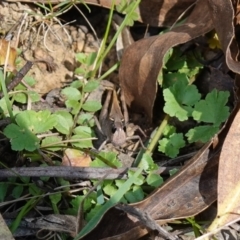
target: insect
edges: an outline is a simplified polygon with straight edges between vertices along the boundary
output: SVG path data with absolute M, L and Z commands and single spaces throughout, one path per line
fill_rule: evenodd
M 126 130 L 128 126 L 132 126 L 130 130 L 134 133 L 138 128 L 145 137 L 145 133 L 141 130 L 139 126 L 136 126 L 132 124 L 129 124 L 129 117 L 127 107 L 125 101 L 124 93 L 120 90 L 120 97 L 121 107 L 119 102 L 117 93 L 113 85 L 110 87 L 106 87 L 107 95 L 99 117 L 99 123 L 102 133 L 108 138 L 102 145 L 109 141 L 115 146 L 121 146 L 128 140 L 137 139 L 141 141 L 140 136 L 136 135 L 129 136 L 129 131 Z

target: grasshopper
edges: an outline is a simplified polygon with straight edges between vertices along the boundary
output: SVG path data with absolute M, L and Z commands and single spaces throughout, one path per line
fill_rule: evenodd
M 139 136 L 137 135 L 132 136 L 128 136 L 128 131 L 127 133 L 126 128 L 129 124 L 129 117 L 127 107 L 125 101 L 124 93 L 122 91 L 120 92 L 121 108 L 120 106 L 117 93 L 113 85 L 110 87 L 106 87 L 107 95 L 103 106 L 99 116 L 99 123 L 102 134 L 106 136 L 107 140 L 102 144 L 100 148 L 107 142 L 111 142 L 115 146 L 122 146 L 127 140 L 138 139 L 142 145 L 143 145 Z M 133 126 L 132 133 L 139 129 L 144 136 L 146 136 L 139 126 Z M 123 109 L 123 114 L 122 112 Z

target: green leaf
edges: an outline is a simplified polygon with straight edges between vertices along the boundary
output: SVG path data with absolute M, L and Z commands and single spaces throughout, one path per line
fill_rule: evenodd
M 198 69 L 199 71 L 199 69 L 204 67 L 203 66 L 198 60 L 197 61 L 196 54 L 198 58 L 201 58 L 201 55 L 200 50 L 196 49 L 195 49 L 196 51 L 195 52 L 191 51 L 188 51 L 186 55 L 187 61 L 187 65 L 190 70 L 191 68 L 191 71 L 194 70 Z
M 33 151 L 40 147 L 39 146 L 40 140 L 29 130 L 27 126 L 21 125 L 23 126 L 19 126 L 15 124 L 10 124 L 4 129 L 3 133 L 4 131 L 5 136 L 9 138 L 11 143 L 12 149 L 12 150 L 19 151 L 26 150 L 31 152 L 32 151 Z
M 23 104 L 27 103 L 27 94 L 22 92 L 17 92 L 19 93 L 14 94 L 14 99 L 15 101 Z
M 36 84 L 36 79 L 31 76 L 26 76 L 25 75 L 24 80 L 28 85 L 32 87 L 33 86 Z
M 17 186 L 15 186 L 12 191 L 12 197 L 16 199 L 18 199 L 22 194 L 23 190 L 23 186 L 19 185 Z
M 95 61 L 97 56 L 97 52 L 93 52 L 89 54 L 88 53 L 86 60 L 86 65 L 89 66 L 93 65 Z
M 201 96 L 198 92 L 197 88 L 193 85 L 187 85 L 189 84 L 185 81 L 177 81 L 173 86 L 166 89 L 165 88 L 163 92 L 165 103 L 166 101 L 164 108 L 164 112 L 168 114 L 172 117 L 176 117 L 181 121 L 187 120 L 189 115 L 190 116 L 192 111 L 192 107 L 195 103 L 199 101 Z
M 110 197 L 114 195 L 117 191 L 118 190 L 114 184 L 109 184 L 111 183 L 107 184 L 105 184 L 107 185 L 103 187 L 103 190 L 106 195 L 110 196 Z
M 194 128 L 189 130 L 186 134 L 187 139 L 188 137 L 188 142 L 191 143 L 201 141 L 199 142 L 205 143 L 209 141 L 219 130 L 219 127 L 215 126 L 215 127 L 211 125 L 206 125 L 208 126 L 198 126 Z
M 8 177 L 8 181 L 12 183 L 16 183 L 17 181 L 17 177 Z
M 169 60 L 173 54 L 173 50 L 174 52 L 173 48 L 170 48 L 167 52 L 168 53 L 165 53 L 163 60 L 163 64 L 165 69 L 166 67 L 165 68 L 166 64 Z
M 176 127 L 171 125 L 167 124 L 163 131 L 163 136 L 168 137 L 174 133 L 176 133 Z
M 32 102 L 36 102 L 40 101 L 40 97 L 41 98 L 39 94 L 34 91 L 28 91 L 28 94 Z
M 6 196 L 8 187 L 8 184 L 7 184 L 3 182 L 1 182 L 0 185 L 0 202 L 3 202 Z
M 97 188 L 97 204 L 101 205 L 104 204 L 105 200 L 104 202 L 104 195 L 103 194 L 101 185 L 98 185 Z
M 0 100 L 0 113 L 6 115 L 4 116 L 8 116 L 8 111 L 5 99 L 3 98 L 1 99 Z
M 167 88 L 172 86 L 177 82 L 179 81 L 183 81 L 188 82 L 188 78 L 186 74 L 184 73 L 175 72 L 173 73 L 164 73 L 163 76 L 163 88 Z
M 124 13 L 125 9 L 127 8 L 129 4 L 127 0 L 123 0 L 119 2 L 120 3 L 116 5 L 116 8 L 118 12 L 123 13 Z
M 185 146 L 185 142 L 183 139 L 183 134 L 181 133 L 174 133 L 167 139 L 168 138 L 164 138 L 159 141 L 159 145 L 158 150 L 164 153 L 168 156 L 172 158 L 176 157 L 179 153 L 179 149 Z
M 62 197 L 61 193 L 57 193 L 49 195 L 49 199 L 50 199 L 52 204 L 57 205 L 60 201 Z
M 30 177 L 22 177 L 22 175 L 20 180 L 24 183 L 26 184 L 30 182 Z
M 86 134 L 86 136 L 85 137 L 81 137 L 84 135 L 73 135 L 70 140 L 77 140 L 73 142 L 72 141 L 72 145 L 79 148 L 91 148 L 93 147 L 92 140 L 90 139 L 86 139 L 90 137 L 90 136 Z
M 137 12 L 135 11 L 137 6 L 138 6 L 139 2 L 122 0 L 116 7 L 117 11 L 121 13 L 126 14 L 127 22 L 126 20 L 126 25 L 129 26 L 133 26 L 134 22 L 135 20 L 136 22 L 139 18 L 139 16 Z
M 18 92 L 14 94 L 14 100 L 18 102 L 23 104 L 27 103 L 29 97 L 31 100 L 31 102 L 38 102 L 40 99 L 40 95 L 34 91 L 27 91 L 24 89 L 26 91 L 22 92 Z
M 126 25 L 129 26 L 133 26 L 135 21 L 137 21 L 139 18 L 139 16 L 137 12 L 133 12 L 132 11 L 131 16 L 126 22 Z
M 84 85 L 83 91 L 86 92 L 91 92 L 96 89 L 97 89 L 100 84 L 100 82 L 96 80 L 90 80 L 90 82 L 89 80 L 85 86 Z
M 82 138 L 87 137 L 93 137 L 93 131 L 90 127 L 84 126 L 80 126 L 76 127 L 73 131 L 74 133 L 78 135 L 84 137 Z
M 61 150 L 64 145 L 63 143 L 59 143 L 62 141 L 62 137 L 58 136 L 48 136 L 50 137 L 46 137 L 42 140 L 41 147 L 41 148 L 45 148 L 45 149 L 53 151 L 57 151 Z M 47 146 L 50 145 L 52 146 Z
M 74 72 L 75 74 L 79 75 L 83 75 L 87 74 L 87 70 L 82 68 L 76 68 Z
M 159 168 L 158 167 L 154 162 L 150 154 L 144 153 L 142 157 L 141 161 L 138 166 L 138 167 L 142 167 L 145 171 L 151 170 L 155 170 Z
M 89 213 L 87 213 L 86 219 L 88 222 L 95 217 L 97 216 L 95 215 L 99 213 L 100 210 L 101 212 L 102 206 L 103 205 L 95 205 L 95 206 L 91 208 Z
M 135 181 L 136 179 L 141 173 L 143 169 L 140 168 L 139 170 L 134 173 L 134 175 L 127 180 L 126 181 L 124 185 L 119 189 L 117 191 L 105 204 L 101 206 L 88 223 L 84 227 L 81 231 L 74 239 L 75 240 L 77 240 L 89 233 L 97 224 L 105 213 L 111 208 L 115 205 L 120 202 L 120 201 L 126 193 L 130 188 Z
M 56 119 L 55 116 L 51 115 L 51 112 L 48 110 L 41 111 L 37 112 L 30 110 L 25 110 L 27 111 L 20 112 L 16 117 L 16 123 L 21 127 L 28 127 L 28 129 L 34 133 L 43 133 L 52 129 L 56 123 Z
M 134 183 L 135 185 L 139 185 L 139 186 L 143 184 L 145 180 L 144 176 L 140 175 L 136 178 L 135 177 Z M 128 173 L 128 177 L 131 178 L 135 173 L 135 171 L 131 170 L 129 170 Z M 141 166 L 140 168 L 142 168 Z
M 81 53 L 76 53 L 75 57 L 77 61 L 83 64 L 87 63 L 86 62 L 87 56 L 85 53 L 83 53 L 79 52 Z
M 70 203 L 72 206 L 73 207 L 68 209 L 64 212 L 67 214 L 75 215 L 75 217 L 78 213 L 78 211 L 80 203 L 84 200 L 83 206 L 83 210 L 84 212 L 89 211 L 92 207 L 93 204 L 91 203 L 92 199 L 90 198 L 85 198 L 85 197 L 81 195 L 80 197 L 79 195 L 77 196 L 73 199 L 70 202 Z
M 94 119 L 93 114 L 89 113 L 81 113 L 78 118 L 77 121 L 77 122 L 79 125 L 83 125 L 87 126 L 92 127 L 96 124 L 95 123 Z
M 132 192 L 134 195 L 136 199 L 136 201 L 140 201 L 144 199 L 144 193 L 142 187 L 134 185 L 132 188 Z
M 172 176 L 180 170 L 175 168 L 170 170 L 169 171 L 169 175 Z
M 63 187 L 62 189 L 67 192 L 68 191 L 70 191 L 70 182 L 61 177 L 58 177 L 57 179 L 57 183 Z
M 56 128 L 58 132 L 59 132 L 66 135 L 70 133 L 70 130 L 73 125 L 73 120 L 72 116 L 69 112 L 62 110 L 54 113 L 55 117 L 56 115 L 56 120 L 57 122 L 54 127 Z
M 134 186 L 132 190 L 128 191 L 124 196 L 127 200 L 130 203 L 134 203 L 140 201 L 144 199 L 144 194 L 142 188 L 138 186 Z
M 119 188 L 124 184 L 125 180 L 119 179 L 121 180 L 117 179 L 115 181 L 115 185 Z
M 95 112 L 101 109 L 102 106 L 100 102 L 96 101 L 88 101 L 84 103 L 82 107 L 85 111 L 94 112 Z
M 33 196 L 39 196 L 42 192 L 42 190 L 41 190 L 34 184 L 30 185 L 29 186 L 28 192 Z
M 67 107 L 67 108 L 71 109 L 71 113 L 75 115 L 76 114 L 80 111 L 79 110 L 80 104 L 78 100 L 67 100 L 65 103 L 65 104 Z
M 70 85 L 72 87 L 77 89 L 81 88 L 84 84 L 83 81 L 77 80 L 73 81 Z
M 90 127 L 82 126 L 77 126 L 73 131 L 75 135 L 73 135 L 71 139 L 82 139 L 78 142 L 71 143 L 77 147 L 84 148 L 93 147 L 92 143 L 92 139 L 94 135 L 93 132 L 93 131 Z
M 77 101 L 81 99 L 81 94 L 79 90 L 73 87 L 68 87 L 64 88 L 61 92 L 61 94 L 65 96 L 68 100 L 73 100 Z
M 150 175 L 149 173 L 146 179 L 147 184 L 156 188 L 163 184 L 163 182 L 164 182 L 162 177 L 158 174 L 154 173 L 150 173 Z
M 52 207 L 55 214 L 59 214 L 59 210 L 57 205 L 60 201 L 62 196 L 61 193 L 57 193 L 49 195 L 49 199 L 51 200 Z
M 171 56 L 167 62 L 166 65 L 165 65 L 168 71 L 177 71 L 187 65 L 186 60 L 186 55 L 182 53 L 182 51 L 178 48 L 174 48 Z
M 91 167 L 109 167 L 109 166 L 117 168 L 120 167 L 122 167 L 122 163 L 117 159 L 117 154 L 113 152 L 100 152 L 96 157 L 90 164 Z
M 229 92 L 219 91 L 218 92 L 215 88 L 212 92 L 208 93 L 205 100 L 202 100 L 195 104 L 194 110 L 192 114 L 194 120 L 198 121 L 202 121 L 208 123 L 213 123 L 215 127 L 216 126 L 219 126 L 221 123 L 226 121 L 230 113 L 229 112 L 229 107 L 226 106 L 227 100 L 228 102 Z

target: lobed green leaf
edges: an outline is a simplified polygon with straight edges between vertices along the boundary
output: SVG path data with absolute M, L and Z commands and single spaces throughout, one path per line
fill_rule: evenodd
M 226 104 L 228 100 L 229 94 L 229 92 L 219 91 L 218 92 L 215 88 L 212 92 L 208 93 L 205 99 L 206 100 L 201 100 L 197 103 L 195 105 L 192 115 L 194 119 L 194 120 L 209 123 L 213 123 L 214 126 L 218 126 L 227 119 L 230 113 L 229 108 Z
M 183 138 L 183 134 L 181 133 L 174 133 L 168 138 L 164 138 L 160 140 L 159 141 L 159 145 L 158 150 L 164 153 L 168 156 L 172 158 L 176 157 L 179 153 L 179 149 L 185 146 L 185 142 Z

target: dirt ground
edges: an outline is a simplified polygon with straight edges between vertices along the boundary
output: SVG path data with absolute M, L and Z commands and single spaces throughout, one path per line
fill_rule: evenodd
M 74 77 L 74 70 L 76 67 L 75 54 L 79 52 L 87 53 L 97 51 L 98 47 L 98 43 L 91 32 L 90 33 L 86 23 L 82 24 L 83 19 L 79 12 L 74 12 L 78 22 L 68 22 L 65 20 L 60 21 L 61 17 L 48 17 L 38 6 L 29 4 L 19 3 L 0 3 L 0 34 L 4 36 L 11 28 L 17 25 L 11 45 L 21 50 L 20 59 L 17 69 L 18 69 L 25 64 L 26 60 L 32 61 L 35 63 L 28 74 L 36 79 L 37 84 L 35 85 L 34 90 L 41 94 L 48 93 L 50 90 L 61 87 L 72 81 Z M 69 16 L 65 15 L 66 20 Z

